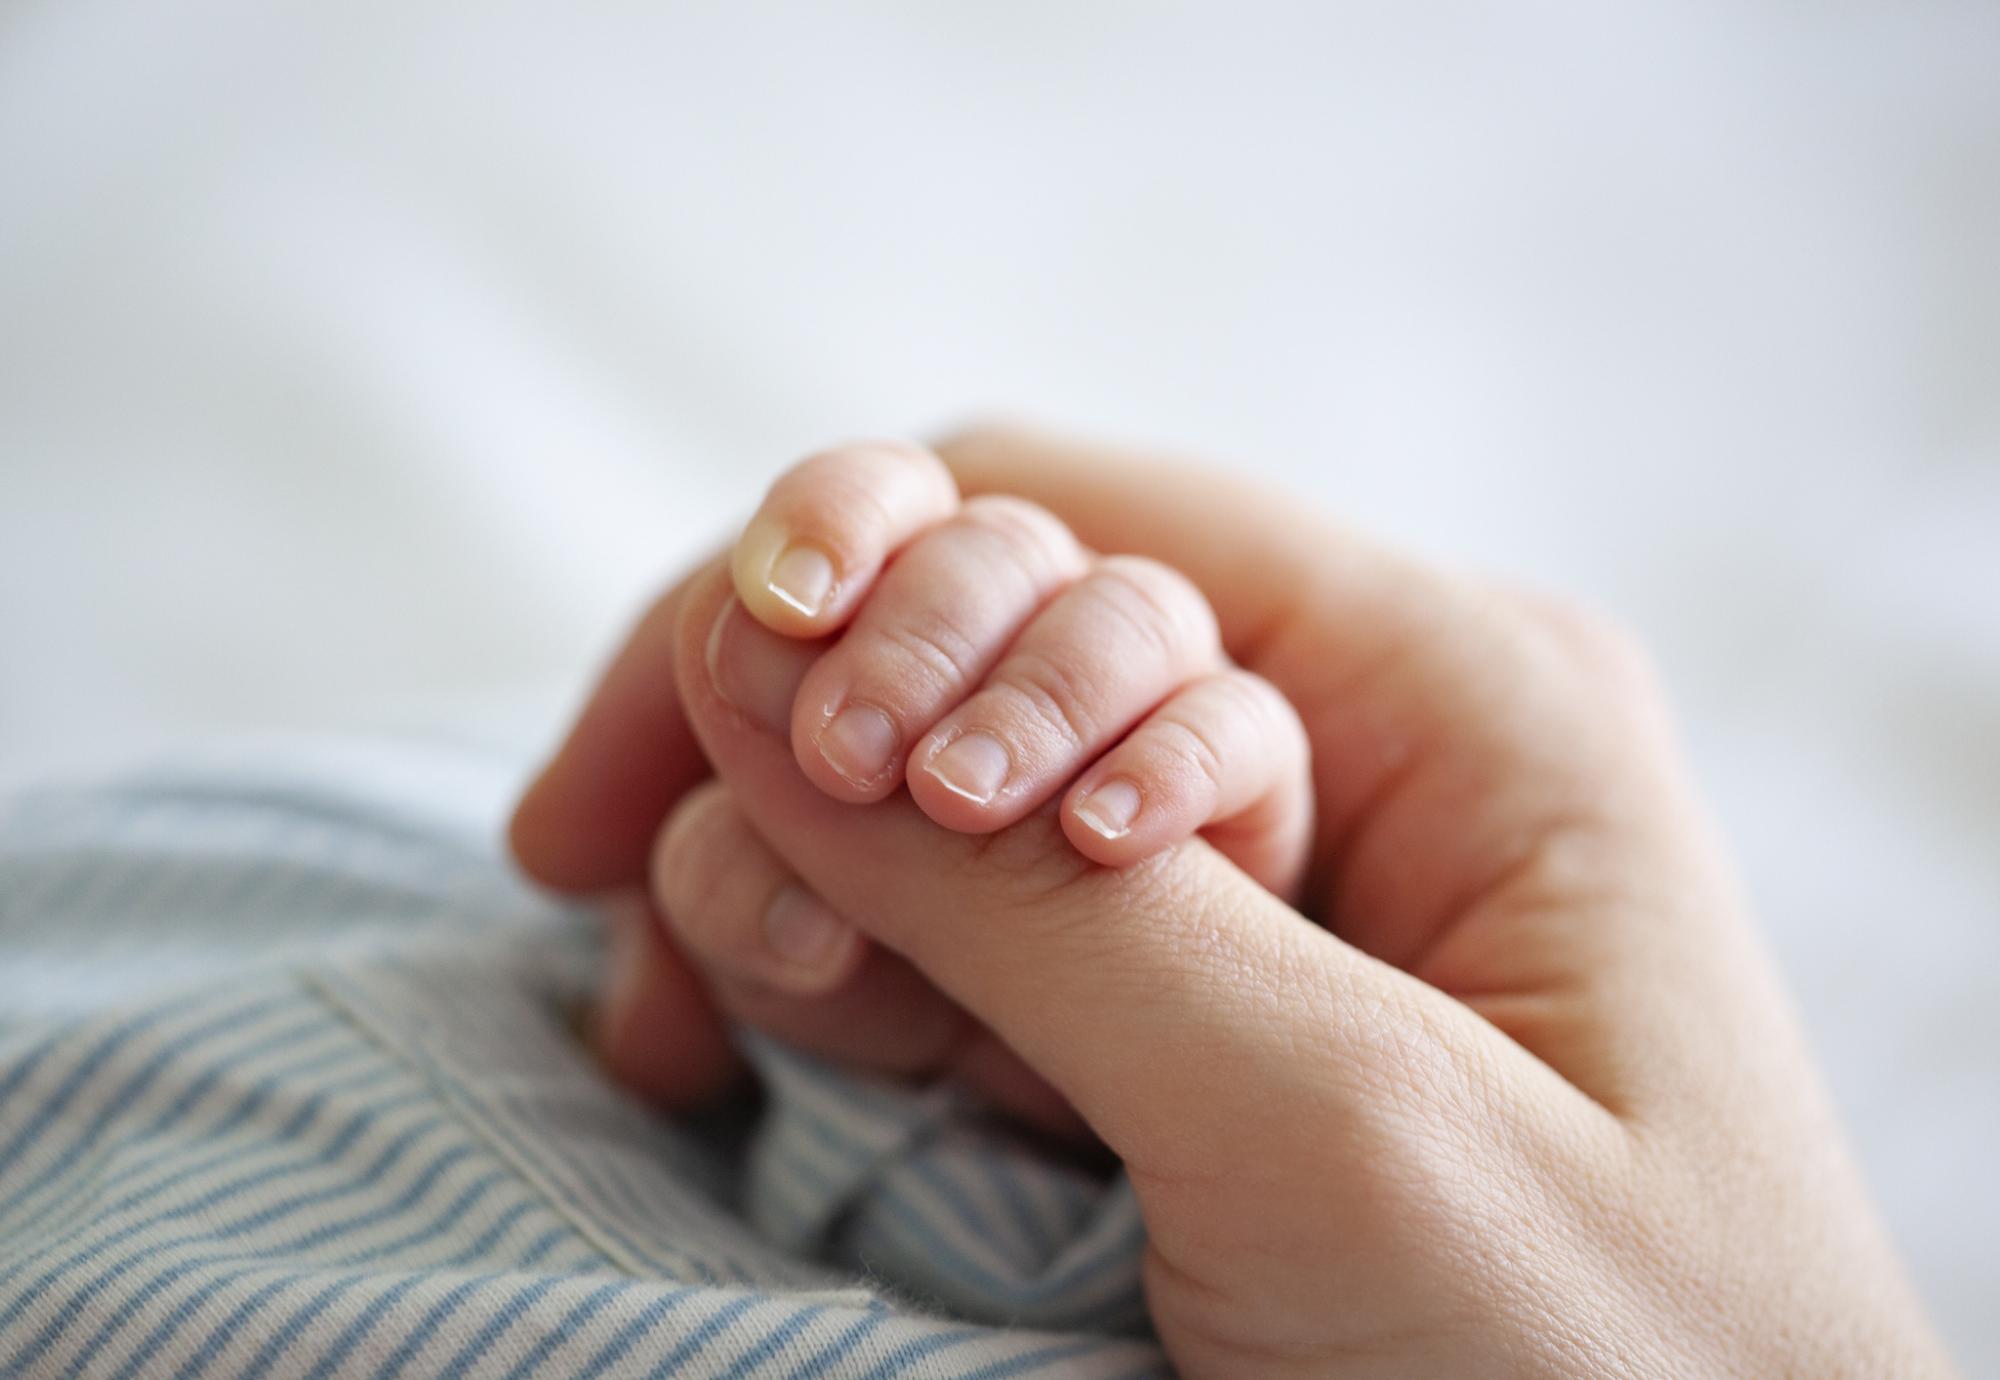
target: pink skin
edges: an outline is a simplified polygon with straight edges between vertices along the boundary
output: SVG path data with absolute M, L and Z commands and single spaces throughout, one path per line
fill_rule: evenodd
M 1058 799 L 1063 833 L 1091 861 L 1121 868 L 1201 832 L 1256 879 L 1283 895 L 1297 886 L 1311 827 L 1306 736 L 1284 698 L 1257 677 L 1227 665 L 1206 600 L 1173 569 L 1142 557 L 1094 557 L 1050 512 L 1018 499 L 990 497 L 959 504 L 943 466 L 927 452 L 895 443 L 864 443 L 818 454 L 778 479 L 731 556 L 732 581 L 749 616 L 785 637 L 831 640 L 803 681 L 791 710 L 792 749 L 805 776 L 831 797 L 860 804 L 884 799 L 902 784 L 931 819 L 960 833 L 991 833 Z

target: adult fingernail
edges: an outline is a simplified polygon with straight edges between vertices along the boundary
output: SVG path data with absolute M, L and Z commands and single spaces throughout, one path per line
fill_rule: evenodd
M 774 561 L 766 580 L 768 591 L 805 617 L 816 617 L 825 606 L 835 583 L 835 567 L 827 553 L 810 543 L 799 542 L 788 545 Z
M 720 611 L 707 641 L 706 656 L 710 679 L 717 692 L 748 721 L 769 733 L 788 734 L 793 700 L 818 648 L 768 631 L 752 619 L 738 600 L 731 596 Z
M 1011 765 L 1007 749 L 997 738 L 982 732 L 973 732 L 956 738 L 926 764 L 926 770 L 949 790 L 978 804 L 988 804 L 1005 784 Z
M 849 703 L 824 728 L 818 740 L 820 754 L 836 772 L 854 786 L 867 786 L 880 779 L 889 768 L 899 743 L 899 735 L 895 725 L 883 711 L 864 703 Z
M 1118 839 L 1129 833 L 1131 824 L 1141 808 L 1142 796 L 1135 784 L 1121 778 L 1114 778 L 1101 784 L 1085 796 L 1074 808 L 1074 813 L 1080 822 L 1105 839 Z
M 821 900 L 798 886 L 786 886 L 774 897 L 764 916 L 764 935 L 768 947 L 792 972 L 822 977 L 831 975 L 841 967 L 855 932 Z

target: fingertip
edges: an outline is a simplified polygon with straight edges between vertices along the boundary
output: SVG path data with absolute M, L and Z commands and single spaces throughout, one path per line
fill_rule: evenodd
M 1138 783 L 1126 777 L 1118 776 L 1105 779 L 1088 788 L 1074 792 L 1069 811 L 1092 837 L 1111 842 L 1128 837 L 1145 804 L 1145 797 Z
M 870 804 L 890 796 L 902 780 L 901 732 L 892 716 L 880 706 L 859 698 L 822 704 L 813 694 L 811 673 L 795 703 L 791 737 L 794 757 L 806 778 L 830 797 L 851 804 Z
M 919 532 L 950 515 L 958 505 L 956 485 L 944 463 L 926 449 L 907 441 L 880 440 L 851 443 L 821 452 L 794 466 L 775 482 L 731 553 L 731 575 L 739 598 L 760 623 L 788 637 L 819 637 L 835 631 L 849 619 L 884 561 Z
M 1007 745 L 991 734 L 976 731 L 928 735 L 911 756 L 908 783 L 911 795 L 922 811 L 940 826 L 962 833 L 987 834 L 1013 821 L 1004 793 L 1015 768 Z
M 1070 789 L 1063 802 L 1060 819 L 1066 836 L 1078 851 L 1095 863 L 1114 868 L 1128 866 L 1190 837 L 1202 827 L 1208 808 L 1198 784 L 1159 769 L 1159 763 L 1128 752 L 1114 752 Z
M 558 746 L 523 793 L 505 827 L 506 845 L 523 872 L 540 885 L 567 893 L 598 892 L 641 882 L 653 834 L 676 800 L 709 773 L 687 721 L 677 689 L 678 630 L 693 577 L 685 578 L 646 610 L 601 676 Z
M 550 833 L 546 818 L 548 794 L 543 786 L 550 770 L 546 764 L 535 775 L 523 791 L 502 828 L 507 852 L 521 872 L 538 884 L 553 889 L 562 889 L 562 877 L 558 859 L 549 847 Z
M 830 616 L 837 596 L 846 596 L 836 555 L 819 542 L 796 536 L 780 522 L 759 516 L 748 525 L 731 552 L 731 576 L 738 598 L 757 620 L 772 630 L 790 636 L 808 638 L 822 635 L 838 626 Z

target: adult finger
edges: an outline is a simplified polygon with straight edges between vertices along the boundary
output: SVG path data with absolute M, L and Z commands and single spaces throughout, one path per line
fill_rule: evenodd
M 607 971 L 602 995 L 591 1022 L 591 1040 L 613 1078 L 641 1096 L 669 1107 L 697 1107 L 715 1100 L 745 1073 L 744 1065 L 729 1040 L 721 1016 L 697 970 L 669 938 L 644 892 L 626 891 L 609 898 L 605 911 L 610 930 Z
M 525 873 L 547 887 L 573 893 L 644 887 L 653 840 L 669 809 L 686 791 L 711 774 L 682 712 L 674 668 L 673 630 L 685 582 L 680 582 L 647 609 L 600 678 L 562 743 L 518 801 L 508 827 L 510 849 Z

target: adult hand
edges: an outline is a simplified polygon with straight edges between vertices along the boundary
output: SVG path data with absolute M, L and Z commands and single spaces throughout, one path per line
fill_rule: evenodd
M 787 697 L 816 651 L 745 616 L 719 566 L 697 573 L 643 623 L 515 821 L 514 846 L 532 874 L 571 889 L 640 888 L 661 826 L 710 869 L 704 895 L 810 894 L 883 949 L 867 1006 L 971 1013 L 961 1023 L 1034 1071 L 1126 1162 L 1148 1223 L 1148 1298 L 1164 1345 L 1189 1376 L 1682 1375 L 1946 1375 L 1950 1366 L 1907 1289 L 1847 1159 L 1792 1016 L 1678 764 L 1651 676 L 1624 638 L 1567 606 L 1448 574 L 1375 547 L 1279 498 L 1216 479 L 1013 435 L 983 434 L 943 448 L 962 487 L 1040 501 L 1097 549 L 1145 553 L 1179 567 L 1210 597 L 1232 655 L 1288 695 L 1312 737 L 1320 823 L 1305 914 L 1283 904 L 1198 840 L 1116 873 L 1084 865 L 1045 815 L 985 839 L 943 832 L 902 797 L 857 809 L 810 786 L 759 706 Z M 638 923 L 610 1049 L 629 1077 L 672 1102 L 699 1100 L 731 1072 L 702 980 L 654 927 Z M 775 997 L 762 1022 L 839 1053 L 846 992 Z

